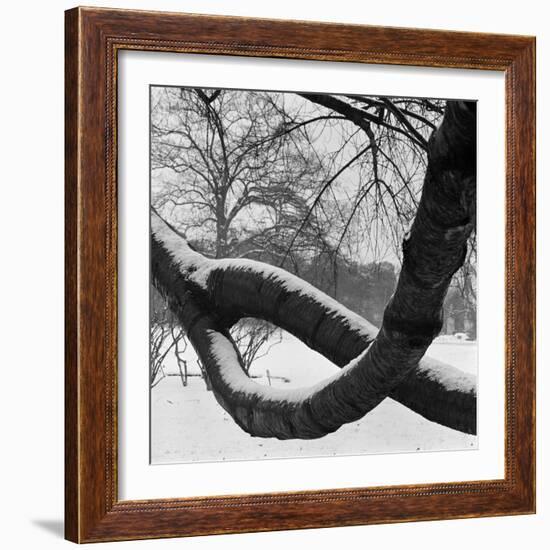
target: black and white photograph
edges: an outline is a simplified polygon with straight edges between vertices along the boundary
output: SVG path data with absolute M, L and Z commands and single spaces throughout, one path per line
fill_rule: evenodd
M 151 277 L 150 308 L 150 456 L 152 464 L 170 463 L 476 449 L 476 392 L 477 372 L 475 207 L 476 199 L 476 101 L 167 86 L 150 86 Z

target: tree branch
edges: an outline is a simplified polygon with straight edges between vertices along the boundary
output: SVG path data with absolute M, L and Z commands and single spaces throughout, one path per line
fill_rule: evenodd
M 441 328 L 441 312 L 444 298 L 452 276 L 463 263 L 467 241 L 475 222 L 475 104 L 449 101 L 444 120 L 429 142 L 428 168 L 418 211 L 409 236 L 405 241 L 403 266 L 395 293 L 385 311 L 382 327 L 371 344 L 348 363 L 337 375 L 310 389 L 289 391 L 259 386 L 246 376 L 239 353 L 226 329 L 240 317 L 255 316 L 269 320 L 284 328 L 291 327 L 303 334 L 303 341 L 312 347 L 325 337 L 330 343 L 327 355 L 334 361 L 339 354 L 334 351 L 347 347 L 346 339 L 356 338 L 363 346 L 368 335 L 363 332 L 366 322 L 321 293 L 283 270 L 248 260 L 208 260 L 193 250 L 156 215 L 152 215 L 152 267 L 155 284 L 168 299 L 171 308 L 185 329 L 208 373 L 216 398 L 242 428 L 253 435 L 283 439 L 320 437 L 364 416 L 412 375 L 430 344 Z M 471 393 L 471 385 L 465 376 L 459 384 L 455 377 L 455 390 L 459 394 Z M 450 388 L 441 377 L 433 388 Z M 337 330 L 350 320 L 355 324 L 346 331 Z M 418 401 L 415 397 L 403 397 L 412 406 Z M 313 308 L 304 308 L 304 302 L 312 302 Z M 426 370 L 420 369 L 421 377 L 426 378 Z

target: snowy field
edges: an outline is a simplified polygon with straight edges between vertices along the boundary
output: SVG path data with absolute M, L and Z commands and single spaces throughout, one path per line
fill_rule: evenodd
M 477 437 L 461 433 L 428 421 L 392 399 L 388 398 L 359 421 L 345 425 L 335 432 L 317 440 L 295 440 L 283 441 L 253 437 L 242 431 L 216 401 L 201 378 L 190 377 L 186 388 L 178 376 L 168 376 L 151 390 L 151 463 L 156 464 L 207 461 L 250 460 L 277 458 L 452 450 L 468 450 L 477 448 Z M 289 388 L 309 386 L 336 372 L 338 368 L 289 334 L 285 334 L 282 343 L 273 347 L 268 355 L 255 361 L 251 373 L 259 383 Z M 428 355 L 471 373 L 477 374 L 477 344 L 446 337 L 438 339 L 428 350 Z M 185 353 L 190 372 L 199 373 L 194 352 L 190 345 Z M 175 360 L 171 355 L 165 362 L 167 373 L 178 373 Z

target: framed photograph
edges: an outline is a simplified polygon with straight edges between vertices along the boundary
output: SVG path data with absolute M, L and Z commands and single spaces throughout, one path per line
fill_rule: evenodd
M 66 536 L 74 543 L 535 513 L 535 41 L 533 37 L 88 8 L 66 11 Z

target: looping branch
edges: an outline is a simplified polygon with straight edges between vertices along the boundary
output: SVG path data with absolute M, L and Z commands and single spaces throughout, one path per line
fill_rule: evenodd
M 281 269 L 249 260 L 209 260 L 194 250 L 156 214 L 152 212 L 152 268 L 155 285 L 166 297 L 171 308 L 185 329 L 207 372 L 216 398 L 241 427 L 252 435 L 284 439 L 320 437 L 362 417 L 389 395 L 429 418 L 469 433 L 475 433 L 475 381 L 454 369 L 421 359 L 440 329 L 442 304 L 452 276 L 463 262 L 466 244 L 475 220 L 475 105 L 449 101 L 444 121 L 429 141 L 429 163 L 417 214 L 404 248 L 404 262 L 395 293 L 386 308 L 380 331 L 307 283 Z M 251 316 L 265 319 L 287 330 L 343 368 L 338 374 L 310 388 L 290 391 L 258 385 L 246 375 L 239 353 L 227 330 L 239 318 Z

